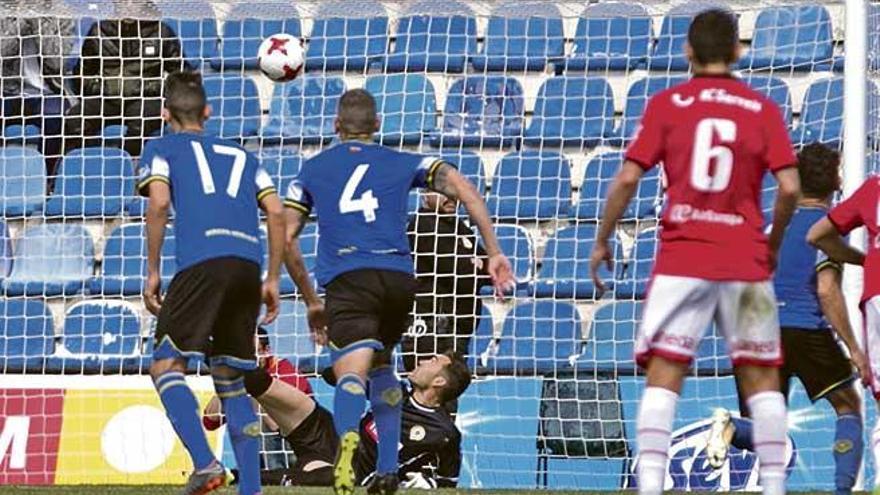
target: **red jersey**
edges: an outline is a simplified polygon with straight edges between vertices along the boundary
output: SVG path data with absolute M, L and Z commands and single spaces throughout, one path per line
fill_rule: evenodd
M 660 246 L 654 273 L 721 281 L 762 281 L 770 278 L 769 254 L 760 202 L 762 178 L 767 170 L 773 172 L 796 165 L 796 158 L 782 115 L 776 104 L 750 88 L 744 83 L 730 76 L 697 77 L 657 94 L 647 104 L 638 133 L 626 152 L 626 159 L 637 163 L 647 170 L 662 162 L 667 180 L 667 202 L 661 221 Z
M 265 360 L 264 368 L 275 378 L 280 380 L 296 388 L 307 395 L 312 396 L 313 392 L 307 378 L 299 374 L 297 369 L 289 360 L 282 358 L 278 358 L 274 356 L 268 356 Z
M 875 176 L 866 180 L 862 186 L 848 198 L 836 206 L 828 215 L 829 219 L 843 236 L 861 226 L 865 226 L 868 234 L 868 246 L 864 266 L 862 303 L 876 296 L 880 296 L 880 177 Z

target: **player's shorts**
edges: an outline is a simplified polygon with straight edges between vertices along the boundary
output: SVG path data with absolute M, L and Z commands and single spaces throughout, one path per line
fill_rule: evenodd
M 864 341 L 866 351 L 870 365 L 872 377 L 870 382 L 872 391 L 876 399 L 880 401 L 880 296 L 875 296 L 867 301 L 862 305 L 862 309 L 864 318 Z
M 642 321 L 635 349 L 637 363 L 644 367 L 653 355 L 689 364 L 694 357 L 701 339 L 714 320 L 719 333 L 724 336 L 734 365 L 753 365 L 779 367 L 782 362 L 776 300 L 771 282 L 712 281 L 695 278 L 656 274 L 651 283 L 643 311 Z
M 258 264 L 236 257 L 225 257 L 207 260 L 190 267 L 176 274 L 165 296 L 158 319 L 155 337 L 154 359 L 199 357 L 204 358 L 210 350 L 210 363 L 248 370 L 256 368 L 256 354 L 254 338 L 261 305 L 261 271 Z
M 787 396 L 788 383 L 792 376 L 797 376 L 803 385 L 810 399 L 814 402 L 826 396 L 835 390 L 852 383 L 855 378 L 853 366 L 836 339 L 831 329 L 804 329 L 783 327 L 781 331 L 784 363 L 780 370 L 783 393 Z
M 366 269 L 348 272 L 336 277 L 326 288 L 326 310 L 328 318 L 328 332 L 331 357 L 334 362 L 340 357 L 355 350 L 363 348 L 371 348 L 377 351 L 394 348 L 407 327 L 415 296 L 416 282 L 412 275 L 401 272 L 385 270 Z

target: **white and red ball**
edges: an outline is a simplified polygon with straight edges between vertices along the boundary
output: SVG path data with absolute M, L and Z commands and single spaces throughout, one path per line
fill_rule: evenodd
M 293 80 L 302 72 L 304 61 L 304 51 L 300 39 L 288 34 L 281 33 L 267 37 L 259 46 L 258 57 L 259 67 L 264 74 L 275 82 L 282 82 Z

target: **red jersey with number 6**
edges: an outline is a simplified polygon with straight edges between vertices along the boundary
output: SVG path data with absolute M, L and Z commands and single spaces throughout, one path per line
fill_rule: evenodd
M 845 235 L 856 228 L 863 226 L 867 229 L 868 245 L 864 266 L 862 304 L 876 296 L 880 296 L 880 177 L 875 176 L 867 179 L 852 195 L 832 209 L 828 216 L 830 220 L 841 234 Z
M 639 164 L 646 170 L 662 163 L 667 181 L 667 200 L 661 222 L 662 227 L 659 250 L 654 273 L 721 281 L 764 281 L 771 277 L 768 248 L 760 202 L 762 180 L 765 173 L 796 165 L 796 159 L 782 115 L 776 104 L 750 88 L 743 82 L 729 76 L 697 77 L 657 94 L 647 104 L 638 133 L 626 151 L 626 159 Z

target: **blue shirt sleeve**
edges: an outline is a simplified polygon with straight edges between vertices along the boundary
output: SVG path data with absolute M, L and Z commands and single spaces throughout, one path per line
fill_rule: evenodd
M 433 184 L 434 175 L 441 165 L 446 163 L 444 160 L 436 156 L 426 156 L 412 155 L 415 163 L 416 164 L 412 184 L 412 188 L 432 188 Z
M 277 193 L 277 190 L 271 177 L 266 170 L 258 166 L 255 177 L 257 195 L 256 196 L 258 202 L 267 196 Z
M 149 184 L 156 181 L 161 181 L 170 185 L 170 169 L 167 159 L 159 153 L 157 143 L 161 140 L 152 140 L 145 148 L 141 158 L 136 187 L 137 193 L 143 196 L 149 196 Z

